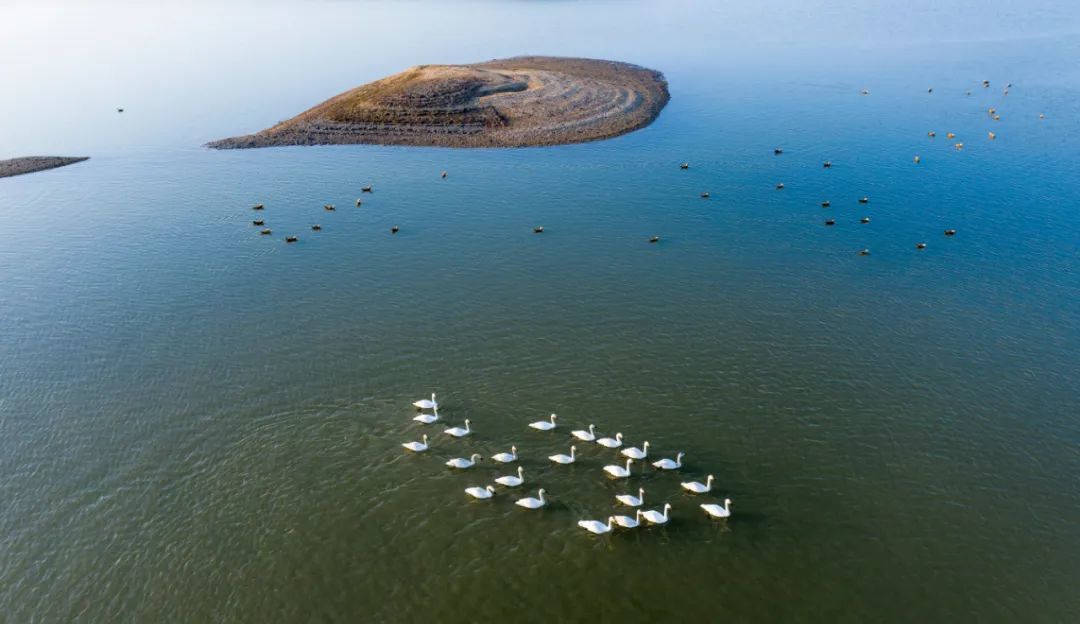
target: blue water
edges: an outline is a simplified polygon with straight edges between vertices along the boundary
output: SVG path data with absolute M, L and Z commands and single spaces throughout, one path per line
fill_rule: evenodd
M 15 621 L 612 621 L 617 620 L 1070 621 L 1077 609 L 1080 442 L 1080 277 L 1077 28 L 1070 6 L 1053 4 L 918 4 L 890 10 L 836 4 L 745 8 L 599 3 L 479 3 L 451 10 L 428 4 L 308 3 L 210 9 L 8 7 L 0 51 L 36 61 L 10 71 L 19 96 L 0 103 L 1 154 L 90 154 L 89 162 L 0 182 L 0 619 Z M 481 60 L 516 53 L 560 53 L 624 59 L 665 71 L 673 98 L 655 124 L 627 136 L 583 145 L 517 150 L 460 150 L 346 146 L 213 152 L 202 142 L 267 126 L 343 89 L 418 62 Z M 615 454 L 581 446 L 575 467 L 553 467 L 545 457 L 569 449 L 568 431 L 591 424 L 665 457 L 688 453 L 681 477 L 646 471 L 624 486 L 599 476 Z M 506 472 L 487 464 L 465 475 L 447 473 L 445 458 L 506 450 L 514 442 L 522 453 L 528 486 L 489 505 L 469 503 L 461 490 Z M 592 539 L 574 523 L 614 512 L 612 496 L 641 484 L 652 509 L 673 503 L 671 526 Z M 409 402 L 437 390 L 448 425 L 470 417 L 475 436 L 458 442 L 412 423 Z M 716 493 L 700 500 L 681 493 L 677 482 L 716 474 Z M 733 519 L 713 524 L 696 507 L 730 496 Z M 404 455 L 398 445 L 427 431 L 436 441 L 430 456 Z M 535 515 L 510 503 L 545 487 L 553 502 Z M 75 57 L 36 44 L 47 33 L 87 47 Z M 558 412 L 563 433 L 537 435 L 524 425 Z M 258 236 L 255 217 L 264 218 L 274 235 Z

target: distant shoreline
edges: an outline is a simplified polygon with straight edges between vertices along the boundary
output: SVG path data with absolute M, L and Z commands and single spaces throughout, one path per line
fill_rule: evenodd
M 526 147 L 588 142 L 614 137 L 647 126 L 657 117 L 670 98 L 663 73 L 623 62 L 590 59 L 534 56 L 513 58 L 466 65 L 422 65 L 344 92 L 292 118 L 257 133 L 213 141 L 206 146 L 220 150 L 295 145 L 362 144 L 462 147 Z
M 0 178 L 15 176 L 25 174 L 61 167 L 87 160 L 90 157 L 67 157 L 45 156 L 29 156 L 4 160 L 0 160 Z

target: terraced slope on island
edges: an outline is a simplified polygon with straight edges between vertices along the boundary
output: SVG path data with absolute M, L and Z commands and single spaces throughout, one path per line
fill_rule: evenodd
M 421 65 L 342 93 L 286 121 L 257 133 L 210 142 L 207 146 L 220 149 L 296 145 L 339 144 L 385 144 L 458 147 L 517 147 L 576 143 L 612 137 L 639 129 L 654 120 L 669 99 L 666 80 L 660 72 L 621 62 L 574 58 L 544 57 L 519 57 L 467 65 Z
M 0 160 L 0 178 L 26 174 L 64 166 L 87 160 L 90 157 L 62 157 L 40 156 L 30 156 L 4 160 Z

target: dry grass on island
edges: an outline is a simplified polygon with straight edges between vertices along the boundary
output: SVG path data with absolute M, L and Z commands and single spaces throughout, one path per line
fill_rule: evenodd
M 88 160 L 89 157 L 63 157 L 29 156 L 4 160 L 0 160 L 0 178 L 13 176 L 56 168 Z
M 422 65 L 340 94 L 299 115 L 255 134 L 228 138 L 207 144 L 219 149 L 296 145 L 341 144 L 384 144 L 455 147 L 522 147 L 586 142 L 622 135 L 652 123 L 670 97 L 662 73 L 627 63 L 590 59 L 547 57 L 520 57 L 466 65 Z

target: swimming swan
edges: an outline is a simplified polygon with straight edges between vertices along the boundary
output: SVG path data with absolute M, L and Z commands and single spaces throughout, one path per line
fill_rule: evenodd
M 596 440 L 595 431 L 595 426 L 590 423 L 588 431 L 580 430 L 576 430 L 571 432 L 573 436 L 580 440 L 587 442 L 593 442 Z
M 426 413 L 422 413 L 414 417 L 412 420 L 419 422 L 423 424 L 431 424 L 439 420 L 439 418 L 436 406 L 431 414 Z
M 542 507 L 546 504 L 544 497 L 545 490 L 541 488 L 538 492 L 538 498 L 529 497 L 520 499 L 515 501 L 515 504 L 526 509 L 538 509 Z
M 634 459 L 628 459 L 625 468 L 618 465 L 608 465 L 604 467 L 604 471 L 613 478 L 628 478 L 631 474 L 630 467 Z
M 495 488 L 490 485 L 483 488 L 479 487 L 470 487 L 465 489 L 466 493 L 474 498 L 484 500 L 492 498 L 495 492 Z
M 698 494 L 706 493 L 711 491 L 714 475 L 708 475 L 706 484 L 695 481 L 681 483 L 681 487 L 685 490 L 691 493 Z
M 422 442 L 414 441 L 401 444 L 407 450 L 417 452 L 422 452 L 427 451 L 429 447 L 428 442 L 428 437 L 425 433 L 422 437 Z
M 731 501 L 730 499 L 725 499 L 723 506 L 715 504 L 701 504 L 700 506 L 710 517 L 722 519 L 730 517 L 731 513 L 730 509 Z
M 643 505 L 645 488 L 639 488 L 638 494 L 637 498 L 631 494 L 622 494 L 615 497 L 618 502 L 631 507 L 638 507 Z
M 462 469 L 467 469 L 475 466 L 476 462 L 481 458 L 481 454 L 473 453 L 469 459 L 461 458 L 456 458 L 449 460 L 445 463 L 448 467 Z
M 634 518 L 623 515 L 617 515 L 613 516 L 618 525 L 624 528 L 637 528 L 641 523 L 642 510 L 637 510 Z
M 523 484 L 523 467 L 519 466 L 517 472 L 517 476 L 509 475 L 499 477 L 495 479 L 495 482 L 506 487 L 517 487 Z
M 606 524 L 600 522 L 595 520 L 579 520 L 577 525 L 594 534 L 604 534 L 611 531 L 615 522 L 615 517 L 609 517 Z
M 683 452 L 679 452 L 674 461 L 670 459 L 666 458 L 653 462 L 653 466 L 659 469 L 666 470 L 674 470 L 682 467 L 682 459 L 686 453 Z
M 511 453 L 502 452 L 492 456 L 491 459 L 497 462 L 503 463 L 507 463 L 515 461 L 518 459 L 516 446 L 511 446 Z
M 432 409 L 437 408 L 437 403 L 435 399 L 435 393 L 431 393 L 431 399 L 424 399 L 413 402 L 413 406 L 419 409 Z
M 601 438 L 596 441 L 596 443 L 606 447 L 612 449 L 621 447 L 623 443 L 623 436 L 621 433 L 617 433 L 615 438 Z
M 466 419 L 464 422 L 465 426 L 464 428 L 459 427 L 455 427 L 451 428 L 445 430 L 445 433 L 458 438 L 466 436 L 471 433 L 470 427 L 470 420 Z
M 624 456 L 639 460 L 644 459 L 647 457 L 649 442 L 645 441 L 642 448 L 633 447 L 622 450 L 621 452 Z
M 549 456 L 549 460 L 555 463 L 567 465 L 568 464 L 573 464 L 576 460 L 575 454 L 576 446 L 571 446 L 570 451 L 570 455 L 560 454 Z
M 553 413 L 550 417 L 550 421 L 539 421 L 528 424 L 530 425 L 528 426 L 537 430 L 546 431 L 552 430 L 556 428 L 556 420 L 557 416 Z
M 665 524 L 669 519 L 668 511 L 672 508 L 671 503 L 665 504 L 663 514 L 654 510 L 645 511 L 642 514 L 646 521 L 654 525 Z

